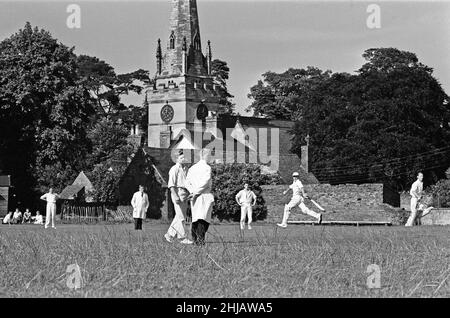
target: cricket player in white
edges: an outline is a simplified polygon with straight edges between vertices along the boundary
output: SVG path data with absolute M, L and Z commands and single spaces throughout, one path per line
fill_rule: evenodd
M 43 200 L 47 201 L 46 210 L 46 221 L 44 226 L 46 229 L 50 225 L 50 221 L 53 229 L 56 229 L 55 224 L 56 207 L 56 203 L 58 198 L 58 194 L 54 193 L 52 188 L 49 188 L 49 192 L 41 196 L 40 199 Z
M 145 186 L 141 185 L 139 187 L 139 191 L 135 192 L 132 198 L 131 203 L 131 204 L 133 208 L 133 216 L 135 223 L 135 230 L 142 230 L 142 224 L 143 220 L 146 216 L 147 210 L 149 206 L 149 201 L 148 196 L 144 191 L 144 187 Z
M 422 195 L 423 189 L 423 173 L 419 172 L 417 178 L 417 180 L 413 183 L 410 192 L 411 198 L 410 209 L 411 207 L 411 212 L 410 216 L 407 221 L 405 226 L 413 226 L 415 222 L 417 214 L 417 205 Z
M 168 186 L 171 192 L 171 198 L 174 205 L 175 212 L 175 216 L 167 232 L 164 236 L 168 242 L 172 242 L 174 237 L 181 239 L 180 243 L 187 244 L 192 244 L 192 241 L 186 238 L 184 223 L 186 217 L 186 213 L 188 205 L 188 200 L 189 192 L 186 185 L 186 178 L 187 170 L 183 163 L 185 158 L 181 151 L 178 155 L 176 164 L 172 166 L 169 172 Z
M 252 208 L 256 203 L 256 196 L 254 192 L 249 189 L 249 186 L 246 182 L 244 185 L 244 189 L 238 192 L 237 196 L 236 194 L 236 199 L 237 203 L 241 206 L 241 213 L 240 226 L 241 230 L 245 230 L 245 223 L 246 215 L 248 218 L 248 229 L 251 230 L 252 216 Z
M 196 245 L 205 245 L 205 235 L 211 222 L 211 218 L 214 201 L 214 197 L 212 193 L 212 179 L 211 168 L 207 163 L 210 153 L 209 149 L 202 149 L 200 152 L 200 158 L 199 162 L 192 166 L 187 173 L 187 186 L 190 193 L 192 217 L 192 228 L 191 232 L 193 240 Z
M 283 217 L 282 222 L 276 225 L 285 228 L 287 227 L 287 222 L 291 209 L 298 205 L 302 212 L 315 218 L 318 220 L 318 224 L 321 224 L 322 220 L 322 214 L 313 211 L 306 207 L 304 203 L 304 198 L 308 198 L 304 190 L 303 185 L 299 179 L 299 175 L 298 172 L 294 172 L 292 176 L 293 178 L 293 183 L 288 187 L 293 190 L 293 195 L 291 201 L 285 205 Z M 282 193 L 285 194 L 290 190 L 287 190 Z

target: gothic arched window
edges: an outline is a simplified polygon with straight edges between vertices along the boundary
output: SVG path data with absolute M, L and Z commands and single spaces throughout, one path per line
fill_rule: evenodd
M 199 50 L 201 49 L 200 47 L 200 43 L 198 35 L 198 33 L 196 32 L 193 38 L 193 45 L 195 49 Z
M 175 37 L 174 32 L 173 30 L 170 36 L 169 43 L 169 49 L 175 49 Z

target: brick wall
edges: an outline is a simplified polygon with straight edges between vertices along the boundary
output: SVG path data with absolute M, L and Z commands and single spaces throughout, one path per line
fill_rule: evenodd
M 360 221 L 389 221 L 389 214 L 387 208 L 386 200 L 383 195 L 384 191 L 384 184 L 364 184 L 360 185 L 350 184 L 337 185 L 321 184 L 304 185 L 307 194 L 328 211 L 322 215 L 325 220 Z M 283 196 L 282 192 L 287 189 L 287 185 L 273 185 L 269 186 L 262 186 L 263 190 L 262 195 L 266 203 L 268 210 L 267 222 L 281 221 L 283 213 L 284 205 L 289 202 L 293 192 L 290 192 Z M 309 216 L 301 214 L 300 209 L 296 208 L 290 219 L 295 220 L 313 220 Z M 305 204 L 315 211 L 319 212 L 318 208 L 306 199 Z

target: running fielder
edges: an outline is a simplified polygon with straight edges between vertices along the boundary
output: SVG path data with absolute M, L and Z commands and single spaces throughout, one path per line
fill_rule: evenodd
M 417 176 L 417 180 L 413 183 L 410 191 L 411 199 L 411 206 L 410 204 L 411 212 L 410 216 L 408 219 L 405 226 L 410 227 L 408 226 L 413 226 L 415 222 L 417 214 L 417 208 L 418 202 L 422 196 L 423 188 L 423 173 L 419 172 Z
M 302 212 L 315 218 L 318 220 L 318 224 L 321 224 L 322 220 L 322 213 L 317 213 L 309 209 L 304 203 L 304 198 L 308 198 L 304 190 L 303 185 L 299 179 L 299 175 L 298 172 L 294 172 L 292 176 L 293 178 L 293 183 L 288 187 L 293 190 L 293 195 L 290 202 L 285 206 L 284 211 L 282 222 L 276 225 L 285 228 L 287 227 L 287 221 L 291 211 L 291 209 L 298 205 Z M 287 190 L 282 193 L 285 194 L 290 190 Z

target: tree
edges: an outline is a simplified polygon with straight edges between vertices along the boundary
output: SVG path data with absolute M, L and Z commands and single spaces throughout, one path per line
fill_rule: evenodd
M 218 85 L 219 93 L 221 97 L 220 104 L 221 106 L 218 111 L 220 113 L 233 114 L 234 110 L 235 104 L 230 101 L 234 96 L 228 92 L 227 81 L 229 78 L 229 72 L 230 70 L 226 62 L 218 59 L 212 60 L 212 68 L 211 72 L 215 79 L 215 84 Z
M 50 185 L 59 190 L 76 176 L 76 171 L 83 170 L 85 156 L 88 151 L 86 131 L 89 118 L 94 112 L 94 103 L 85 87 L 79 83 L 76 57 L 73 52 L 74 48 L 69 48 L 55 40 L 49 32 L 31 27 L 30 23 L 26 23 L 25 27 L 10 37 L 0 42 L 0 125 L 2 135 L 0 139 L 0 161 L 5 172 L 12 175 L 19 199 L 25 204 L 33 199 L 33 188 L 41 192 Z
M 93 194 L 93 198 L 101 202 L 116 203 L 118 199 L 118 188 L 119 182 L 128 165 L 128 160 L 135 150 L 132 145 L 128 143 L 127 139 L 129 132 L 125 124 L 113 120 L 109 118 L 103 118 L 89 130 L 88 136 L 92 144 L 92 153 L 86 158 L 90 168 L 88 175 L 92 183 L 95 190 Z
M 78 70 L 78 74 L 81 79 L 81 83 L 88 88 L 92 97 L 97 101 L 97 109 L 100 113 L 104 113 L 108 115 L 117 114 L 122 111 L 126 111 L 127 107 L 121 102 L 121 95 L 127 95 L 131 92 L 140 94 L 145 87 L 151 84 L 148 71 L 141 69 L 129 73 L 121 74 L 116 74 L 113 67 L 104 61 L 97 58 L 85 55 L 81 55 L 77 57 Z
M 434 206 L 439 208 L 442 207 L 446 208 L 450 207 L 450 179 L 440 179 L 435 185 L 431 186 L 430 192 L 433 196 L 433 204 L 437 204 Z
M 240 208 L 235 199 L 236 194 L 243 189 L 243 185 L 247 183 L 257 196 L 257 201 L 253 211 L 253 216 L 255 220 L 263 220 L 267 215 L 267 208 L 264 200 L 261 195 L 261 185 L 263 185 L 276 182 L 271 176 L 262 174 L 260 170 L 260 166 L 255 164 L 216 164 L 212 165 L 212 189 L 215 199 L 213 211 L 213 215 L 220 220 L 231 220 L 238 221 L 240 218 Z
M 323 182 L 339 183 L 383 182 L 400 190 L 407 188 L 419 170 L 425 171 L 425 183 L 431 183 L 443 176 L 445 168 L 449 166 L 450 128 L 450 113 L 449 98 L 432 74 L 432 69 L 419 62 L 415 54 L 392 48 L 368 49 L 363 55 L 367 62 L 354 74 L 325 72 L 310 67 L 306 70 L 297 70 L 291 69 L 282 74 L 268 73 L 264 74 L 265 82 L 260 81 L 256 86 L 252 87 L 250 96 L 255 100 L 250 107 L 257 114 L 271 118 L 288 119 L 296 121 L 293 131 L 294 138 L 292 151 L 301 156 L 300 148 L 309 133 L 310 139 L 310 164 L 312 172 Z
M 267 72 L 262 75 L 264 80 L 259 80 L 257 84 L 250 88 L 250 93 L 248 97 L 254 100 L 250 106 L 245 111 L 253 111 L 255 116 L 262 116 L 273 119 L 279 119 L 294 120 L 298 119 L 302 108 L 310 96 L 310 91 L 317 85 L 329 78 L 331 71 L 323 71 L 314 67 L 309 67 L 306 69 L 295 69 L 291 68 L 285 72 L 280 74 L 272 72 Z

